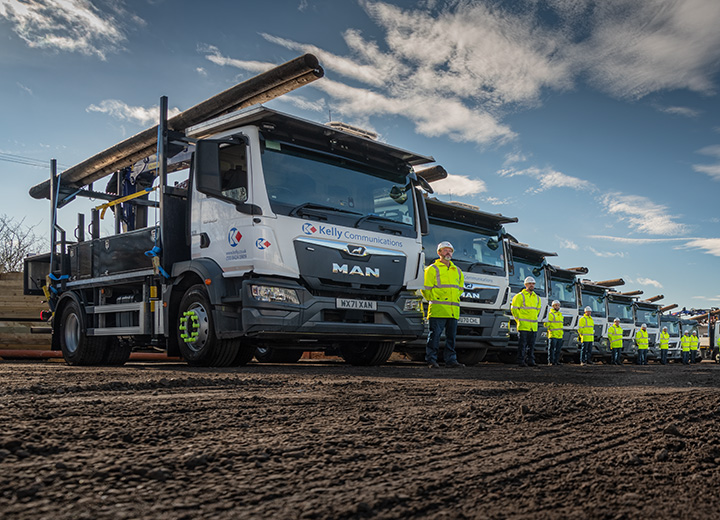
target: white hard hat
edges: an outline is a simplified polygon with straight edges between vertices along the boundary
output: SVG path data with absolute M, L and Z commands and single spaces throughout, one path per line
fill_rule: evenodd
M 448 241 L 442 241 L 444 242 L 440 242 L 437 247 L 437 251 L 439 251 L 444 248 L 450 248 L 454 253 L 454 248 L 450 242 Z
M 612 321 L 617 322 L 619 323 L 620 321 L 620 319 L 618 318 L 616 318 Z
M 663 330 L 665 330 L 666 332 L 667 328 L 668 327 L 663 327 L 662 331 Z
M 584 310 L 586 312 L 592 312 L 592 308 L 588 306 L 586 306 Z
M 642 329 L 646 329 L 647 327 L 647 326 L 644 322 L 641 326 Z
M 560 305 L 560 301 L 556 300 L 554 300 L 551 305 L 554 306 L 557 304 L 558 305 Z
M 527 276 L 524 280 L 524 284 L 528 284 L 530 283 L 535 284 L 536 282 L 536 280 L 531 276 Z

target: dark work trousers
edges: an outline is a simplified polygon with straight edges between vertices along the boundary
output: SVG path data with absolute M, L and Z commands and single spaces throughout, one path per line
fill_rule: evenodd
M 581 363 L 588 364 L 592 364 L 592 352 L 593 342 L 591 341 L 589 342 L 583 342 L 581 346 L 580 359 Z
M 556 365 L 560 364 L 560 358 L 562 342 L 563 342 L 562 338 L 549 338 L 548 341 L 549 344 L 548 349 L 548 365 Z
M 620 348 L 612 348 L 611 351 L 611 363 L 617 365 L 621 365 L 622 363 L 622 359 L 621 355 L 622 347 L 618 347 Z
M 455 342 L 458 320 L 455 318 L 437 318 L 429 317 L 429 330 L 428 339 L 426 347 L 426 361 L 429 363 L 437 363 L 438 359 L 440 338 L 444 329 L 445 332 L 445 341 L 444 360 L 445 364 L 455 364 L 457 361 L 455 346 Z
M 526 365 L 535 366 L 534 350 L 536 337 L 536 331 L 526 331 L 518 331 L 518 352 L 517 361 L 519 365 L 524 366 Z
M 660 360 L 661 364 L 666 365 L 667 365 L 668 361 L 668 349 L 664 349 L 660 348 L 660 354 L 661 358 Z
M 689 363 L 689 356 L 690 352 L 688 351 L 682 351 L 682 363 L 686 365 L 690 364 Z

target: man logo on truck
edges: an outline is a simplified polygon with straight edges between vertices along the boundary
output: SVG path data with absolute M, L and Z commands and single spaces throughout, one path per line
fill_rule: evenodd
M 305 223 L 302 227 L 302 231 L 307 235 L 311 235 L 317 232 L 317 229 L 313 224 L 309 223 Z
M 236 247 L 240 241 L 242 237 L 241 233 L 237 230 L 238 229 L 234 227 L 230 229 L 228 237 L 228 241 L 231 247 Z
M 363 270 L 360 266 L 353 266 L 349 268 L 348 264 L 344 264 L 340 265 L 336 263 L 333 263 L 332 270 L 333 273 L 336 273 L 349 275 L 370 276 L 378 278 L 380 277 L 380 269 L 378 268 L 367 267 Z
M 366 256 L 367 254 L 366 248 L 364 246 L 360 246 L 348 244 L 346 250 L 350 255 L 361 257 Z

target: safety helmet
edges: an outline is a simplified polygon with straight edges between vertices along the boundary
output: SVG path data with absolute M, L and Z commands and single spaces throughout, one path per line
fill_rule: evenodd
M 647 327 L 647 326 L 644 322 L 641 326 L 642 329 L 646 329 Z
M 616 318 L 612 321 L 615 323 L 619 323 L 620 321 L 620 319 L 618 318 Z
M 667 327 L 663 327 L 663 329 L 661 330 L 667 331 Z
M 527 276 L 524 280 L 524 284 L 528 284 L 530 283 L 535 284 L 536 282 L 536 280 L 531 276 Z
M 551 305 L 554 306 L 557 304 L 559 307 L 560 303 L 558 300 L 554 300 Z
M 437 249 L 438 253 L 441 249 L 446 248 L 450 248 L 454 253 L 454 248 L 450 242 L 448 241 L 443 241 L 438 244 Z
M 584 310 L 586 312 L 592 312 L 592 308 L 590 306 L 586 306 Z

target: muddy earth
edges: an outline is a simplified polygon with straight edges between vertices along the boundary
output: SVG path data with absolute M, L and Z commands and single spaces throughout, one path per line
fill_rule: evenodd
M 293 365 L 252 364 L 239 369 L 197 369 L 178 363 L 132 363 L 120 368 L 74 368 L 58 362 L 0 362 L 0 515 L 3 519 L 364 518 L 608 518 L 717 518 L 720 510 L 720 366 L 708 363 L 695 366 L 575 366 L 524 368 L 486 362 L 473 368 L 432 370 L 419 363 L 398 361 L 381 367 L 359 368 L 336 362 L 305 360 Z

